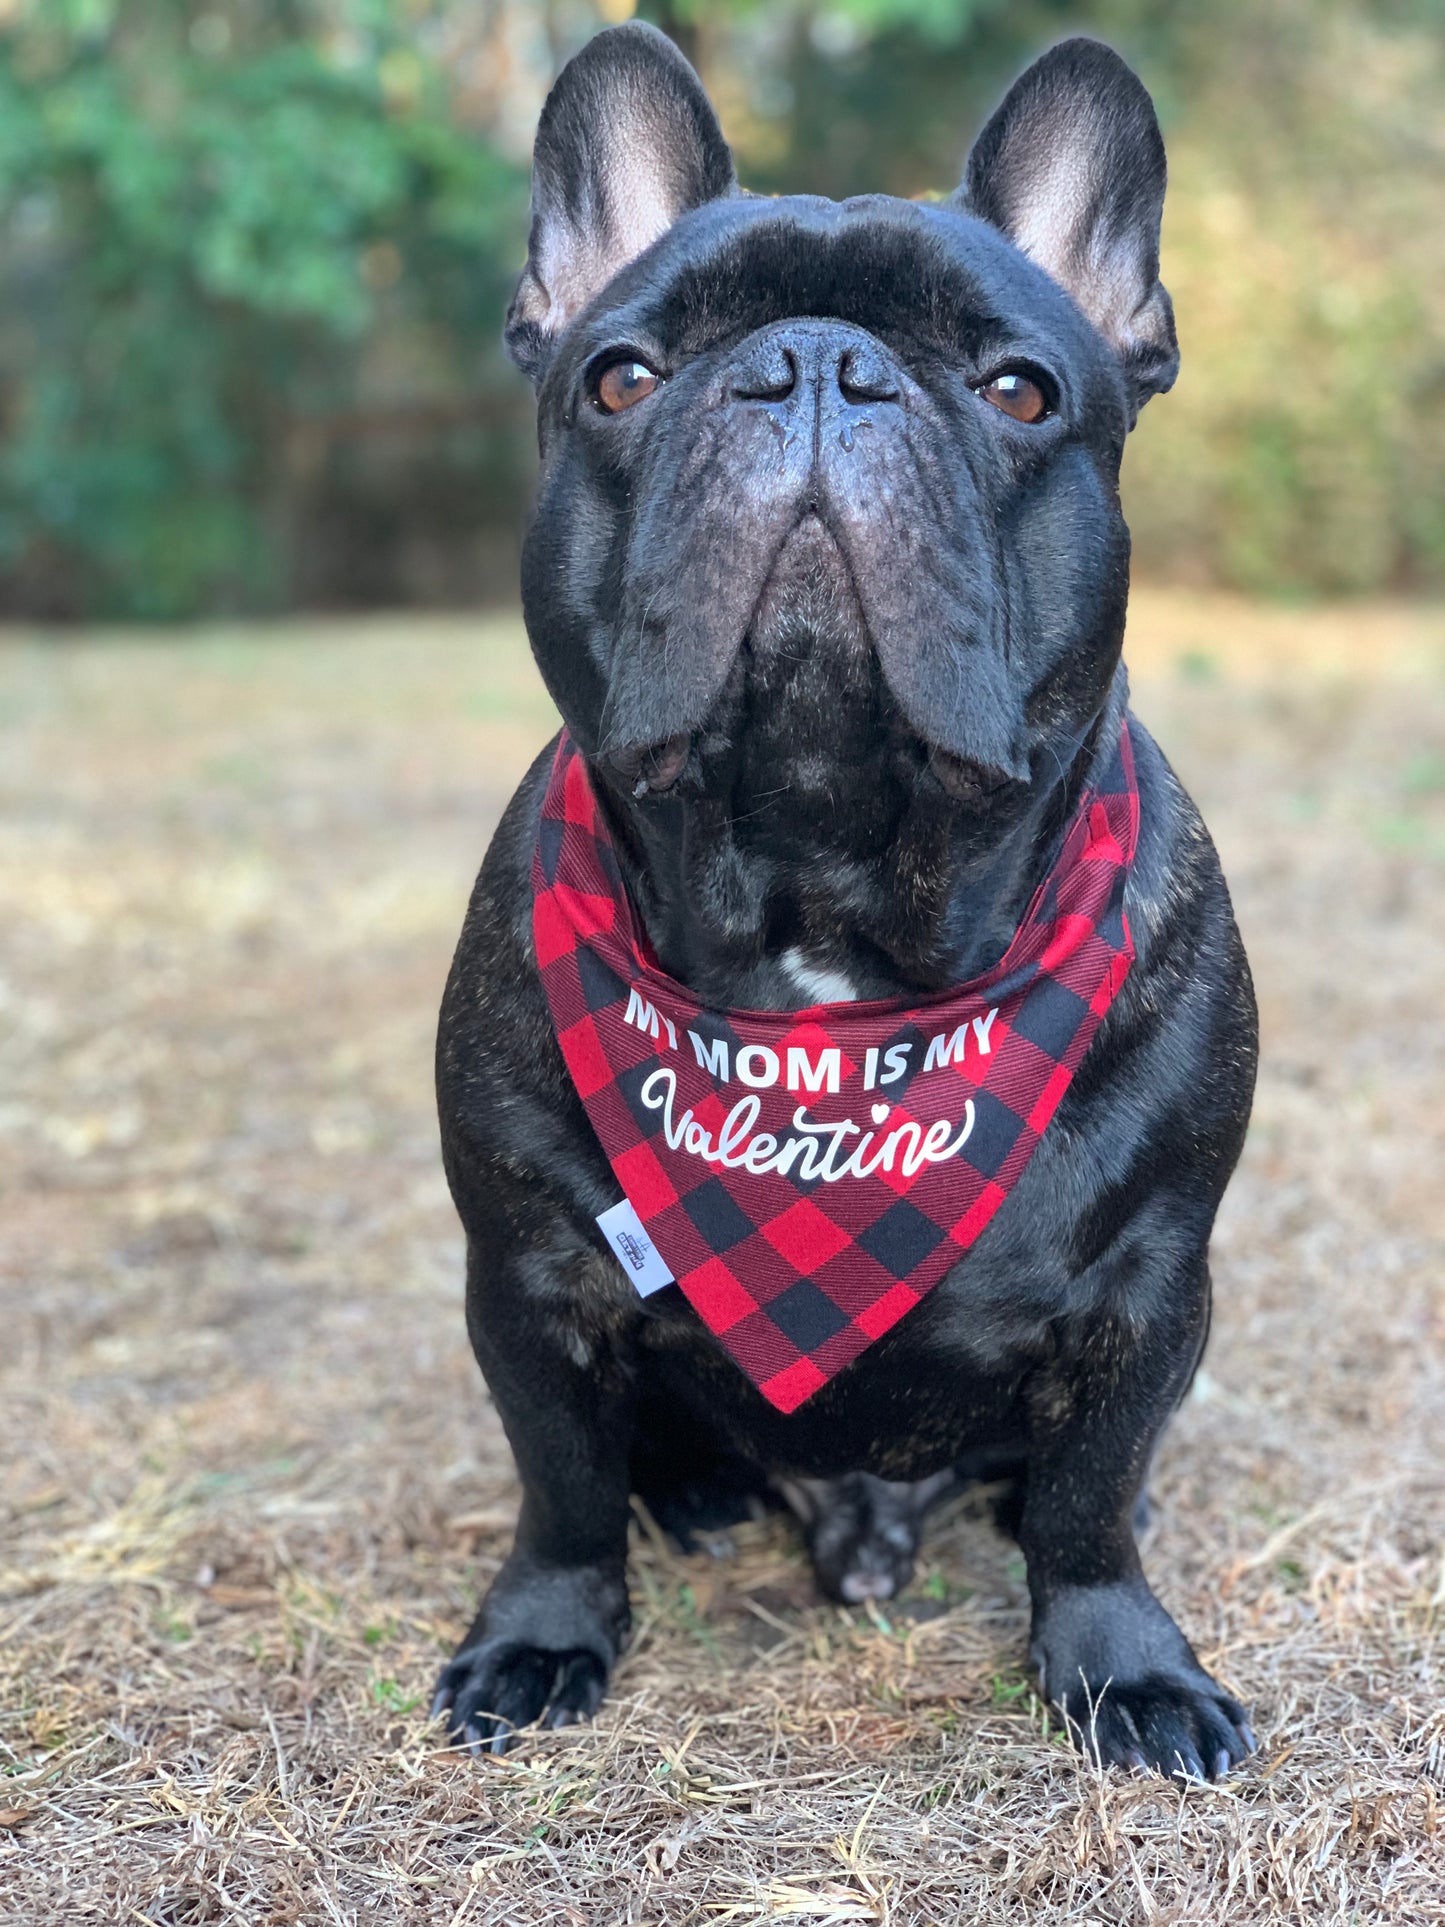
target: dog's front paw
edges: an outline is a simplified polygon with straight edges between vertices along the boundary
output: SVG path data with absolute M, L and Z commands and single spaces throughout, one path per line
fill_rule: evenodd
M 623 1564 L 561 1568 L 541 1565 L 516 1547 L 497 1576 L 463 1644 L 438 1678 L 431 1718 L 446 1716 L 449 1738 L 475 1752 L 503 1753 L 518 1730 L 538 1722 L 555 1729 L 591 1717 L 601 1702 L 614 1661 L 627 1641 L 629 1610 Z
M 1255 1742 L 1242 1707 L 1197 1666 L 1189 1676 L 1154 1674 L 1123 1682 L 1111 1678 L 1099 1686 L 1081 1678 L 1074 1692 L 1057 1694 L 1054 1703 L 1066 1718 L 1072 1737 L 1097 1761 L 1189 1780 L 1222 1779 L 1254 1749 Z
M 1195 1780 L 1220 1779 L 1253 1752 L 1256 1743 L 1243 1708 L 1200 1667 L 1187 1641 L 1141 1579 L 1133 1583 L 1059 1589 L 1038 1616 L 1031 1650 L 1044 1697 L 1064 1716 L 1073 1739 L 1101 1762 Z
M 475 1752 L 503 1753 L 518 1730 L 540 1721 L 546 1728 L 560 1728 L 591 1717 L 602 1700 L 609 1673 L 601 1658 L 591 1650 L 553 1651 L 503 1637 L 492 1637 L 462 1648 L 440 1673 L 431 1712 L 433 1720 L 446 1716 L 449 1739 Z

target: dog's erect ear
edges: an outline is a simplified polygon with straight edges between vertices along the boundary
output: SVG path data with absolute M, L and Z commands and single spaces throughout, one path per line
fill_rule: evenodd
M 1160 226 L 1166 179 L 1165 153 L 1152 102 L 1138 78 L 1110 48 L 1079 37 L 1055 46 L 1023 74 L 980 134 L 969 157 L 959 197 L 970 212 L 997 227 L 1065 289 L 1120 356 L 1136 411 L 1151 394 L 1168 390 L 1176 377 L 1179 359 L 1171 301 L 1158 278 Z
M 531 223 L 527 263 L 508 313 L 505 340 L 517 364 L 538 380 L 556 339 L 599 290 L 668 229 L 681 215 L 734 189 L 732 157 L 693 68 L 666 37 L 650 25 L 634 22 L 598 34 L 565 66 L 544 104 L 534 148 Z

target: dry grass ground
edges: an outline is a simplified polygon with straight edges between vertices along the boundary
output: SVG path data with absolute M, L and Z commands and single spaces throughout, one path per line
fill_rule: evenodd
M 468 885 L 499 806 L 550 722 L 513 622 L 381 623 L 5 644 L 0 650 L 0 1381 L 6 1450 L 0 1520 L 0 1916 L 20 1923 L 620 1923 L 1445 1921 L 1442 1499 L 1445 972 L 1445 620 L 1438 611 L 1267 612 L 1220 601 L 1140 596 L 1130 634 L 1138 703 L 1203 803 L 1223 850 L 1262 991 L 1265 1058 L 1254 1128 L 1217 1236 L 1217 1326 L 1204 1374 L 1161 1455 L 1147 1564 L 1205 1659 L 1254 1708 L 1262 1755 L 1217 1790 L 1091 1774 L 1049 1735 L 1025 1679 L 1022 1567 L 970 1502 L 939 1518 L 911 1596 L 885 1615 L 821 1606 L 784 1523 L 740 1530 L 731 1556 L 678 1558 L 637 1531 L 635 1642 L 595 1727 L 529 1739 L 508 1762 L 482 1765 L 441 1752 L 423 1717 L 433 1675 L 507 1546 L 515 1499 L 506 1450 L 464 1342 L 458 1236 L 439 1170 L 428 1079 L 433 1016 Z

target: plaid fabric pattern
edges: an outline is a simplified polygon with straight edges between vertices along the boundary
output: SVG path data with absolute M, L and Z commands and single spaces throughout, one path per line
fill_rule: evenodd
M 1137 837 L 1139 809 L 1127 726 L 1102 781 L 1079 802 L 1054 867 L 1035 895 L 1004 958 L 982 978 L 917 1003 L 823 1004 L 790 1013 L 706 1009 L 661 971 L 625 889 L 583 759 L 563 733 L 543 806 L 533 873 L 535 951 L 556 1034 L 570 1074 L 624 1194 L 696 1312 L 775 1408 L 790 1413 L 921 1300 L 982 1234 L 1027 1165 L 1133 960 L 1123 892 Z

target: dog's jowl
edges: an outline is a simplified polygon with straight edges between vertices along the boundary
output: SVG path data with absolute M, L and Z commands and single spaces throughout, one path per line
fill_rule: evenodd
M 747 195 L 695 75 L 661 34 L 636 24 L 602 33 L 561 73 L 536 137 L 530 254 L 506 324 L 509 349 L 537 386 L 542 471 L 522 572 L 527 630 L 566 729 L 539 756 L 503 818 L 475 889 L 441 1014 L 438 1082 L 447 1173 L 468 1238 L 468 1327 L 524 1487 L 516 1539 L 436 1697 L 460 1741 L 500 1748 L 517 1727 L 590 1715 L 626 1642 L 629 1496 L 682 1539 L 771 1498 L 797 1511 L 824 1591 L 856 1602 L 906 1585 L 928 1505 L 968 1480 L 989 1479 L 1026 1559 L 1041 1691 L 1105 1762 L 1216 1777 L 1253 1746 L 1243 1709 L 1207 1675 L 1144 1578 L 1134 1532 L 1150 1457 L 1198 1362 L 1209 1320 L 1208 1236 L 1245 1130 L 1256 1061 L 1251 984 L 1211 842 L 1159 750 L 1129 709 L 1121 657 L 1129 557 L 1116 483 L 1127 431 L 1178 366 L 1171 304 L 1157 276 L 1165 154 L 1145 90 L 1107 48 L 1070 40 L 1024 73 L 975 144 L 957 194 L 938 204 Z

